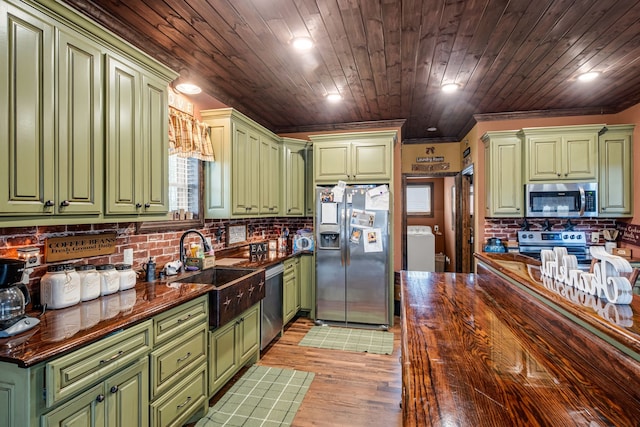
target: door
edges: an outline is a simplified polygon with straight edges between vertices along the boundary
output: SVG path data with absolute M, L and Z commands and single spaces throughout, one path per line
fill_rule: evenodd
M 347 214 L 345 222 L 345 236 L 346 254 L 345 258 L 346 272 L 346 322 L 387 325 L 388 321 L 389 301 L 387 296 L 389 287 L 388 256 L 388 212 L 383 210 L 375 210 L 365 209 L 366 192 L 370 187 L 354 187 L 347 190 L 346 200 L 351 192 L 352 204 L 347 204 Z M 365 215 L 357 218 L 353 217 L 354 211 L 357 215 L 361 213 Z M 364 250 L 368 247 L 369 251 Z
M 473 194 L 473 164 L 458 175 L 456 179 L 456 185 L 459 195 L 456 206 L 456 246 L 455 250 L 456 254 L 456 272 L 469 273 L 474 272 L 474 264 L 473 260 L 474 248 Z
M 137 363 L 121 372 L 114 375 L 105 381 L 106 401 L 106 425 L 109 427 L 118 427 L 133 426 L 146 427 L 149 423 L 149 378 L 148 359 L 146 356 Z

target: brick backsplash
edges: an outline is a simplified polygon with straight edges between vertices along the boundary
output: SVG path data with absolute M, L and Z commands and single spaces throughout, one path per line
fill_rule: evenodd
M 484 233 L 485 239 L 494 238 L 499 238 L 504 241 L 511 240 L 517 240 L 517 232 L 521 230 L 524 218 L 485 218 L 484 227 Z M 575 231 L 583 231 L 587 233 L 587 239 L 588 245 L 591 245 L 590 232 L 600 231 L 606 228 L 611 229 L 616 228 L 616 219 L 594 218 L 592 219 L 571 219 Z M 546 218 L 527 218 L 531 231 L 542 231 Z M 564 230 L 567 223 L 567 219 L 556 219 L 550 218 L 548 220 L 552 230 Z M 605 244 L 601 234 L 599 244 Z
M 138 232 L 135 223 L 108 223 L 81 225 L 67 225 L 0 228 L 0 257 L 17 257 L 17 248 L 36 246 L 40 249 L 40 258 L 42 265 L 36 267 L 31 275 L 28 287 L 34 301 L 39 301 L 39 279 L 46 273 L 48 264 L 44 263 L 44 247 L 46 238 L 110 232 L 115 232 L 117 237 L 116 249 L 113 254 L 63 261 L 58 263 L 85 264 L 123 263 L 125 249 L 133 249 L 134 262 L 133 267 L 139 274 L 149 257 L 153 257 L 159 270 L 167 263 L 179 258 L 179 242 L 184 230 L 157 232 Z M 206 237 L 211 237 L 215 252 L 230 248 L 226 244 L 226 237 L 223 232 L 218 239 L 218 230 L 226 230 L 228 225 L 248 225 L 248 242 L 252 242 L 277 238 L 285 228 L 294 233 L 299 229 L 313 227 L 313 217 L 293 218 L 279 217 L 277 218 L 261 218 L 241 220 L 206 220 L 203 228 L 198 230 Z M 193 234 L 186 239 L 187 243 L 198 240 L 197 235 Z M 241 247 L 247 243 L 237 244 Z

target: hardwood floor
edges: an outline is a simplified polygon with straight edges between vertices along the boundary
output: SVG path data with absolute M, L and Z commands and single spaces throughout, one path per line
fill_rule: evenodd
M 282 337 L 268 348 L 261 357 L 259 365 L 296 369 L 316 373 L 315 377 L 293 422 L 293 427 L 320 426 L 381 426 L 390 427 L 402 425 L 400 404 L 401 396 L 400 332 L 399 318 L 395 317 L 394 326 L 389 331 L 394 333 L 394 352 L 390 355 L 382 355 L 341 351 L 298 346 L 299 342 L 313 325 L 312 321 L 306 318 L 299 318 L 290 324 Z
M 402 425 L 400 402 L 401 397 L 400 332 L 400 320 L 397 316 L 390 331 L 394 333 L 394 349 L 392 355 L 382 355 L 332 350 L 298 346 L 299 342 L 314 324 L 309 318 L 298 318 L 289 324 L 283 336 L 273 343 L 262 353 L 259 365 L 295 369 L 315 373 L 315 377 L 293 422 L 292 427 L 324 426 L 373 427 L 381 426 L 394 427 Z M 210 400 L 211 407 L 247 369 L 241 371 Z

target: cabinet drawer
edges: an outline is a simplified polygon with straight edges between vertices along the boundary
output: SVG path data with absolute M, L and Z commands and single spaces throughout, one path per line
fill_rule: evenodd
M 46 406 L 50 407 L 59 402 L 103 379 L 134 361 L 148 354 L 151 349 L 151 321 L 149 320 L 66 355 L 46 363 Z
M 199 326 L 199 324 L 208 320 L 208 301 L 205 295 L 194 300 L 181 305 L 159 315 L 154 317 L 153 330 L 154 341 L 155 345 L 161 344 L 173 337 Z
M 159 399 L 151 404 L 151 421 L 150 425 L 153 427 L 166 426 L 181 426 L 194 414 L 200 409 L 204 409 L 208 401 L 206 395 L 206 364 L 203 364 L 199 369 L 179 382 Z
M 205 323 L 199 328 L 190 332 L 184 336 L 170 342 L 155 351 L 151 355 L 152 383 L 151 398 L 154 399 L 162 394 L 169 388 L 180 378 L 193 369 L 193 367 L 206 362 L 207 337 L 208 329 Z

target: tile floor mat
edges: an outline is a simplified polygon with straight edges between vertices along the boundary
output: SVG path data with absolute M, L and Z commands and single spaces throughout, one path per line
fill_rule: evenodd
M 314 373 L 287 369 L 283 369 L 252 365 L 237 381 L 214 406 L 209 408 L 208 414 L 196 423 L 196 427 L 241 426 L 251 427 L 263 426 L 267 427 L 278 426 L 290 426 L 309 387 L 314 377 Z
M 304 337 L 298 345 L 304 346 L 360 352 L 367 352 L 377 354 L 391 354 L 393 351 L 394 337 L 393 333 L 384 331 L 324 326 L 314 326 Z

